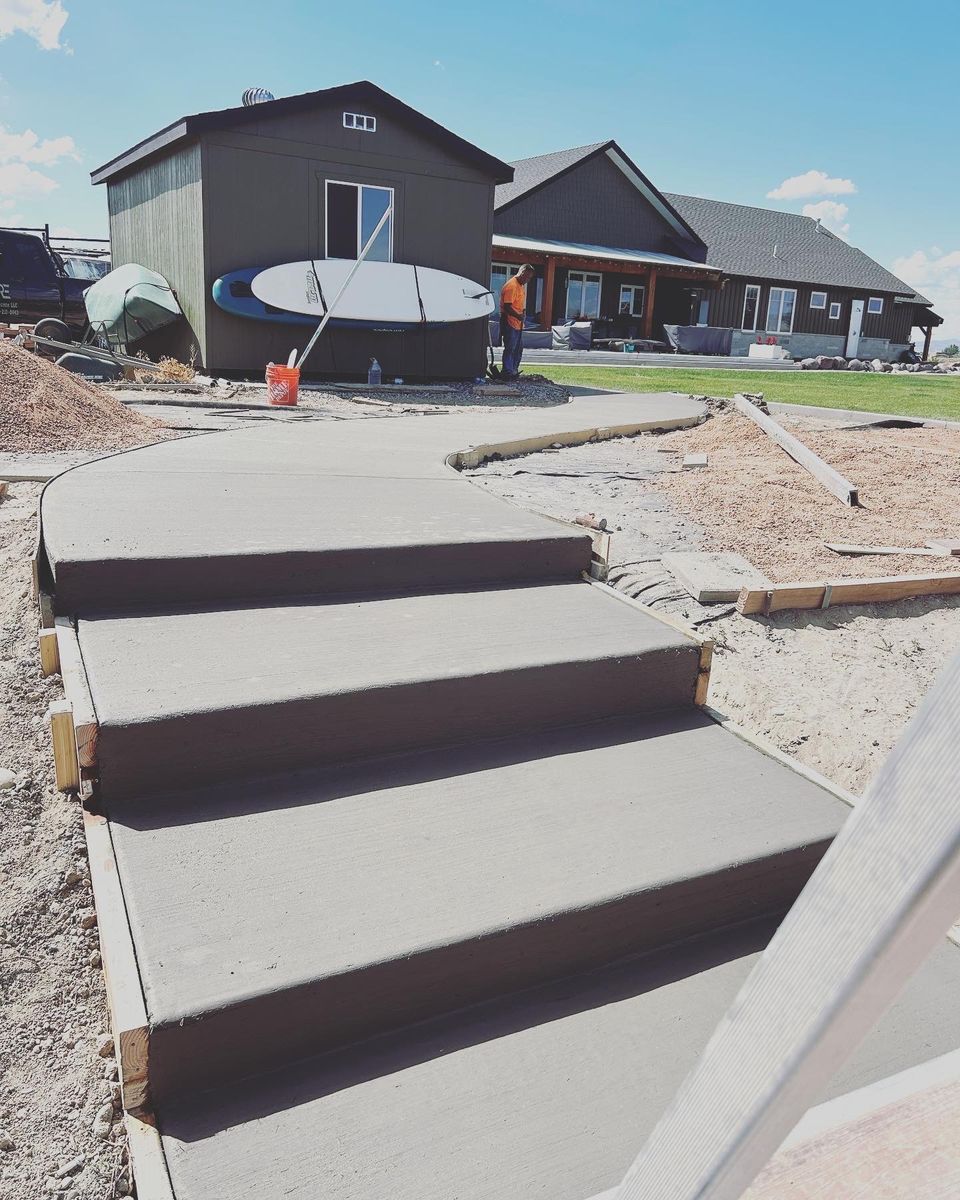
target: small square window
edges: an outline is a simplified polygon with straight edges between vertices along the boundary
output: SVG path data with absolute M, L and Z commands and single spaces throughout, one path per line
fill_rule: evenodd
M 361 130 L 368 132 L 376 132 L 376 117 L 355 113 L 343 112 L 343 124 L 344 128 Z
M 867 313 L 873 315 L 878 315 L 882 314 L 883 308 L 883 299 L 876 297 L 869 297 L 867 305 Z
M 827 304 L 827 293 L 823 292 L 813 291 L 810 297 L 810 308 L 820 310 L 825 309 Z
M 829 320 L 839 320 L 841 313 L 841 304 L 838 302 L 831 302 L 829 309 Z

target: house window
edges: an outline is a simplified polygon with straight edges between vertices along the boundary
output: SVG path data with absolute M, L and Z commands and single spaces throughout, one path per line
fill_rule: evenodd
M 494 298 L 495 310 L 499 313 L 500 295 L 503 287 L 507 280 L 520 269 L 517 265 L 493 263 L 491 269 L 491 275 L 490 290 Z
M 768 303 L 766 327 L 767 332 L 788 334 L 792 332 L 797 291 L 793 289 L 771 287 Z
M 602 276 L 598 273 L 571 271 L 568 273 L 566 305 L 565 315 L 567 319 L 590 318 L 599 318 L 601 283 Z
M 869 297 L 867 305 L 867 312 L 871 315 L 878 315 L 882 314 L 883 308 L 883 299 L 878 297 Z
M 343 112 L 343 128 L 354 129 L 369 132 L 376 132 L 376 118 L 372 116 L 347 112 Z
M 829 309 L 829 320 L 839 320 L 841 315 L 841 304 L 838 302 L 831 302 Z
M 810 309 L 822 310 L 826 308 L 827 304 L 827 293 L 823 292 L 813 291 L 810 297 Z
M 645 285 L 622 285 L 620 289 L 619 314 L 624 315 L 631 315 L 642 318 L 644 312 L 645 294 Z
M 356 259 L 393 199 L 393 189 L 389 188 L 331 181 L 326 181 L 325 225 L 326 258 Z M 392 235 L 393 217 L 392 213 L 367 255 L 368 260 L 392 261 Z
M 709 315 L 709 298 L 706 294 L 701 294 L 698 303 L 698 307 L 697 322 L 698 326 L 707 326 Z
M 741 325 L 741 329 L 745 331 L 755 331 L 757 327 L 760 301 L 760 285 L 748 284 L 745 289 L 744 301 Z

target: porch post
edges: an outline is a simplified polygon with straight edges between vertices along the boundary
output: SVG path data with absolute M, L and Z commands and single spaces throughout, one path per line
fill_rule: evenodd
M 656 268 L 651 267 L 648 277 L 644 314 L 643 335 L 645 339 L 651 339 L 652 335 L 657 276 Z
M 931 324 L 926 328 L 925 332 L 924 349 L 923 347 L 922 361 L 926 362 L 928 359 L 932 336 L 933 325 Z
M 544 277 L 543 294 L 541 313 L 541 328 L 548 331 L 552 326 L 556 259 L 550 255 L 546 260 Z

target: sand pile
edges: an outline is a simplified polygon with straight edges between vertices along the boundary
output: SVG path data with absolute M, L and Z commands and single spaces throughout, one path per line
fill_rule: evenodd
M 170 434 L 160 424 L 128 409 L 110 393 L 15 345 L 10 341 L 0 339 L 0 452 L 36 452 L 73 449 L 118 449 L 162 439 Z

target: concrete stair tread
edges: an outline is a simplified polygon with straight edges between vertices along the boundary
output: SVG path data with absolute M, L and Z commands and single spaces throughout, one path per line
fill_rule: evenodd
M 449 1200 L 453 1196 L 477 1200 L 584 1200 L 616 1185 L 747 975 L 770 930 L 751 926 L 488 1005 L 279 1072 L 224 1091 L 192 1095 L 158 1114 L 176 1200 L 253 1200 L 278 1193 L 293 1200 Z M 960 951 L 945 942 L 849 1062 L 838 1071 L 827 1094 L 841 1094 L 952 1050 L 960 1039 Z
M 125 807 L 111 827 L 152 1027 L 170 1027 L 151 1054 L 160 1071 L 166 1046 L 187 1064 L 203 1059 L 206 1072 L 235 1069 L 253 1050 L 289 1053 L 324 1036 L 333 1044 L 503 992 L 690 936 L 699 930 L 787 909 L 847 814 L 842 801 L 730 734 L 695 709 L 645 718 L 622 719 L 518 738 L 210 789 Z M 252 1021 L 263 1031 L 257 1046 L 249 1048 L 242 1029 Z
M 315 601 L 190 612 L 82 619 L 77 630 L 99 723 L 100 772 L 105 798 L 141 787 L 156 791 L 252 772 L 263 773 L 582 720 L 692 702 L 698 664 L 697 643 L 608 592 L 581 582 L 321 603 Z

